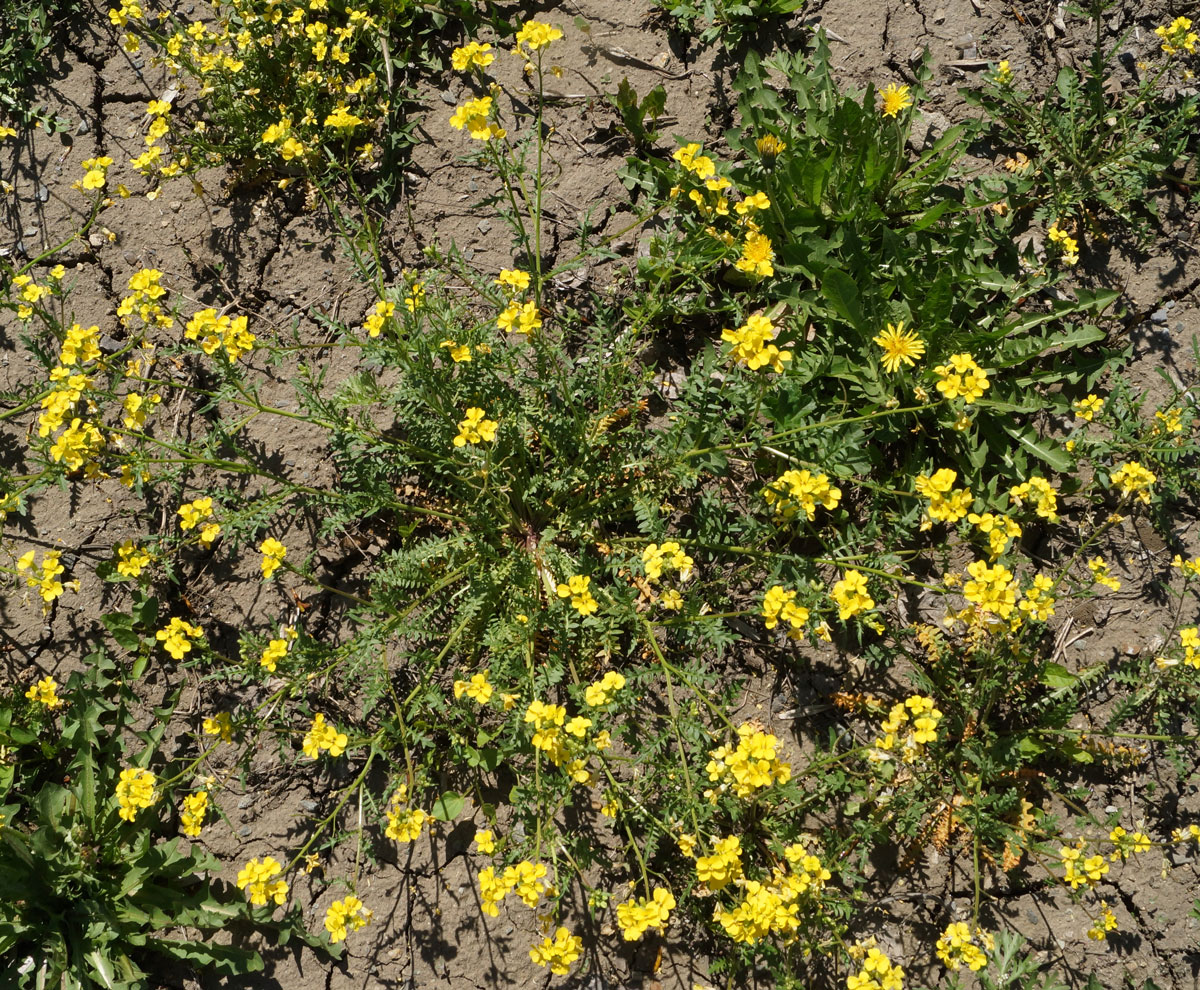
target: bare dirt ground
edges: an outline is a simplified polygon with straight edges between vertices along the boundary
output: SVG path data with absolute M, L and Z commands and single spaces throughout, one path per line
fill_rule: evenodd
M 527 957 L 535 930 L 529 912 L 482 916 L 467 848 L 474 831 L 467 810 L 458 826 L 439 829 L 414 846 L 369 849 L 370 863 L 358 893 L 375 908 L 375 922 L 350 941 L 346 960 L 334 968 L 307 952 L 263 947 L 268 973 L 219 983 L 182 974 L 169 985 L 341 990 L 550 986 L 684 988 L 707 983 L 704 951 L 667 937 L 662 953 L 629 950 L 610 930 L 583 932 L 586 945 L 603 947 L 583 981 L 548 976 Z M 110 325 L 129 275 L 147 265 L 163 270 L 165 284 L 197 305 L 232 303 L 266 332 L 297 327 L 302 340 L 322 340 L 321 315 L 365 313 L 371 293 L 354 279 L 326 217 L 306 207 L 299 189 L 226 189 L 224 175 L 204 174 L 202 199 L 181 179 L 153 202 L 136 195 L 103 215 L 111 231 L 65 249 L 71 308 L 80 324 Z M 617 172 L 628 149 L 614 128 L 615 112 L 598 98 L 627 78 L 640 95 L 661 83 L 667 91 L 665 135 L 716 143 L 732 119 L 728 55 L 667 31 L 668 21 L 644 0 L 583 0 L 539 7 L 539 16 L 561 25 L 564 102 L 554 109 L 558 177 L 548 214 L 559 255 L 571 251 L 581 222 L 590 214 L 598 237 L 620 232 L 635 215 Z M 756 40 L 761 50 L 793 43 L 815 23 L 828 30 L 841 77 L 848 83 L 910 81 L 913 50 L 931 50 L 936 81 L 921 113 L 937 129 L 971 112 L 958 94 L 992 60 L 1009 59 L 1019 78 L 1046 83 L 1060 65 L 1079 63 L 1089 52 L 1084 26 L 1052 2 L 816 0 L 794 19 L 789 30 Z M 101 3 L 72 27 L 52 63 L 43 102 L 75 124 L 64 136 L 34 135 L 0 147 L 0 172 L 16 189 L 0 206 L 0 246 L 30 256 L 67 239 L 83 218 L 71 187 L 83 158 L 105 153 L 117 160 L 109 181 L 143 187 L 127 160 L 140 152 L 144 104 L 169 85 L 161 70 L 119 49 Z M 1058 890 L 990 888 L 999 922 L 1026 935 L 1041 957 L 1082 983 L 1094 971 L 1104 985 L 1195 990 L 1200 969 L 1200 932 L 1190 910 L 1200 891 L 1195 855 L 1172 853 L 1159 863 L 1120 867 L 1119 935 L 1102 944 L 1084 937 L 1090 918 Z M 169 507 L 145 507 L 110 479 L 40 496 L 25 519 L 9 518 L 4 535 L 6 549 L 62 548 L 83 585 L 45 620 L 18 589 L 0 597 L 4 666 L 10 680 L 62 674 L 78 661 L 77 643 L 101 635 L 98 619 L 119 592 L 88 575 L 115 543 L 169 524 Z M 483 271 L 509 264 L 507 237 L 473 204 L 487 192 L 480 172 L 457 161 L 464 144 L 446 122 L 461 84 L 449 74 L 425 85 L 423 135 L 386 234 L 392 268 L 422 268 L 424 247 L 457 245 Z M 1200 269 L 1195 210 L 1167 201 L 1163 237 L 1146 255 L 1091 256 L 1080 279 L 1120 289 L 1137 355 L 1132 374 L 1147 389 L 1158 387 L 1158 368 L 1177 376 L 1195 371 L 1190 339 L 1200 332 Z M 220 793 L 223 816 L 200 840 L 224 863 L 227 882 L 248 857 L 295 847 L 340 781 L 266 747 L 258 751 L 253 772 Z M 884 862 L 870 880 L 879 908 L 860 922 L 917 979 L 935 980 L 928 948 L 948 918 L 967 917 L 972 895 L 971 865 L 960 855 L 931 853 L 910 872 Z M 263 589 L 254 560 L 185 560 L 180 589 L 217 648 L 236 656 L 238 629 L 266 614 L 287 618 L 294 608 L 290 591 L 319 602 L 314 590 L 286 580 Z M 1173 550 L 1149 530 L 1140 542 L 1116 546 L 1125 588 L 1100 611 L 1075 617 L 1078 659 L 1154 651 L 1157 622 L 1144 588 L 1165 570 Z M 1091 808 L 1162 833 L 1200 810 L 1196 781 L 1147 763 L 1117 787 L 1100 776 L 1092 783 Z M 328 483 L 333 468 L 317 434 L 253 425 L 249 434 L 266 458 L 299 482 Z M 1152 27 L 1180 11 L 1163 1 L 1126 2 L 1109 11 L 1109 31 L 1136 60 L 1155 50 Z M 745 710 L 774 714 L 852 681 L 781 684 L 766 659 L 758 662 Z M 0 388 L 14 389 L 40 374 L 19 344 L 19 326 L 8 313 L 0 315 Z M 317 931 L 328 903 L 344 892 L 325 883 L 347 864 L 335 858 L 292 886 Z M 150 676 L 161 688 L 186 676 L 181 733 L 195 732 L 212 699 L 195 673 L 164 667 Z M 623 259 L 581 275 L 601 287 L 631 264 L 642 232 L 636 229 L 614 241 Z M 8 471 L 22 471 L 25 421 L 0 429 L 0 458 Z M 267 400 L 287 401 L 289 369 L 261 367 Z M 798 749 L 807 732 L 804 716 L 771 724 Z M 357 549 L 317 547 L 352 570 L 371 566 Z M 181 405 L 168 412 L 176 435 L 186 440 L 197 412 Z M 313 545 L 313 520 L 298 518 L 286 542 Z M 1180 517 L 1174 534 L 1184 546 L 1197 543 L 1197 519 Z M 519 62 L 501 82 L 520 92 Z M 349 371 L 334 361 L 332 380 Z

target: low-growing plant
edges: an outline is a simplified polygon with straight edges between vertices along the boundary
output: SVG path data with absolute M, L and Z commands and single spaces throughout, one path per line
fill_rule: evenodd
M 372 838 L 405 844 L 469 815 L 477 828 L 469 857 L 481 913 L 513 912 L 541 925 L 528 956 L 561 976 L 584 956 L 574 902 L 634 944 L 686 928 L 731 984 L 765 968 L 781 986 L 809 985 L 819 972 L 854 990 L 897 990 L 905 971 L 865 930 L 880 852 L 911 868 L 929 847 L 966 860 L 976 889 L 969 920 L 949 921 L 929 956 L 1002 986 L 1035 985 L 1021 945 L 991 927 L 989 871 L 1061 887 L 1091 912 L 1099 941 L 1118 923 L 1100 893 L 1110 874 L 1156 845 L 1200 840 L 1200 825 L 1159 839 L 1078 808 L 1075 790 L 1087 767 L 1136 761 L 1135 745 L 1195 742 L 1169 718 L 1192 700 L 1186 676 L 1200 665 L 1200 640 L 1180 609 L 1160 656 L 1074 662 L 1051 620 L 1119 587 L 1111 547 L 1122 526 L 1189 496 L 1194 427 L 1181 386 L 1151 420 L 1114 371 L 1128 352 L 1104 345 L 1109 292 L 1042 295 L 1063 273 L 1012 242 L 998 184 L 957 171 L 972 128 L 955 129 L 914 155 L 907 151 L 913 88 L 844 92 L 834 81 L 823 39 L 807 54 L 747 59 L 728 163 L 690 142 L 636 176 L 644 213 L 670 220 L 629 277 L 572 292 L 567 273 L 612 253 L 582 232 L 578 255 L 554 257 L 544 230 L 558 126 L 544 96 L 561 30 L 528 20 L 514 38 L 535 95 L 510 108 L 491 72 L 493 45 L 472 40 L 451 55 L 472 91 L 440 125 L 492 183 L 479 205 L 508 224 L 513 266 L 482 270 L 456 244 L 433 244 L 422 268 L 389 276 L 381 230 L 351 158 L 298 156 L 295 166 L 373 298 L 361 314 L 324 317 L 322 342 L 269 332 L 238 308 L 199 305 L 161 269 L 135 271 L 118 305 L 119 338 L 77 325 L 52 255 L 8 272 L 6 292 L 44 371 L 0 418 L 28 422 L 28 470 L 6 479 L 0 513 L 24 514 L 44 487 L 120 483 L 156 509 L 156 531 L 119 543 L 96 570 L 111 597 L 132 603 L 103 619 L 134 671 L 167 656 L 209 684 L 267 696 L 216 707 L 202 724 L 242 764 L 266 736 L 286 763 L 339 767 L 308 831 L 282 856 L 246 861 L 238 876 L 253 905 L 287 902 L 291 872 L 351 845 L 354 863 L 326 881 L 348 891 L 325 910 L 327 943 L 342 943 L 373 920 L 361 869 L 381 857 Z M 157 609 L 192 563 L 213 560 L 285 591 L 221 639 L 191 606 Z M 246 436 L 248 424 L 272 418 L 311 429 L 331 455 L 332 482 L 304 483 Z M 10 576 L 34 609 L 54 610 L 74 578 L 60 552 L 13 547 Z M 752 672 L 775 677 L 796 705 L 732 715 Z M 151 745 L 124 784 L 135 818 L 155 805 Z M 297 401 L 264 402 L 261 360 L 286 368 Z M 93 159 L 78 184 L 102 208 L 112 161 Z M 163 423 L 166 399 L 200 411 L 186 440 Z M 1100 687 L 1121 696 L 1094 730 L 1078 729 Z M 631 134 L 656 107 L 625 93 Z M 197 762 L 168 760 L 161 776 L 180 787 Z M 1180 558 L 1186 604 L 1199 564 Z M 338 381 L 329 354 L 354 359 Z M 686 365 L 664 381 L 665 352 Z
M 1187 17 L 1157 30 L 1162 46 L 1155 65 L 1140 65 L 1136 85 L 1130 87 L 1116 77 L 1117 57 L 1133 28 L 1109 44 L 1105 39 L 1106 12 L 1115 6 L 1107 0 L 1092 0 L 1087 9 L 1069 8 L 1091 22 L 1095 33 L 1090 57 L 1082 73 L 1069 65 L 1059 69 L 1052 89 L 1039 95 L 1019 86 L 1007 60 L 993 68 L 983 89 L 962 89 L 963 98 L 986 111 L 990 124 L 987 134 L 994 143 L 1009 150 L 1008 204 L 1022 224 L 1050 227 L 1050 240 L 1062 246 L 1066 259 L 1079 259 L 1077 234 L 1101 241 L 1130 234 L 1143 247 L 1159 228 L 1155 191 L 1163 189 L 1195 144 L 1196 121 L 1200 113 L 1200 101 L 1180 89 L 1179 82 L 1191 75 L 1186 63 L 1196 52 L 1196 36 Z
M 84 671 L 72 673 L 63 685 L 46 676 L 24 690 L 15 685 L 0 705 L 0 743 L 6 756 L 0 769 L 0 945 L 5 982 L 11 987 L 140 987 L 169 960 L 210 973 L 227 975 L 262 970 L 262 959 L 255 950 L 212 942 L 211 934 L 254 919 L 241 896 L 211 882 L 220 862 L 184 837 L 199 835 L 205 818 L 215 811 L 208 798 L 213 781 L 197 775 L 202 758 L 164 757 L 161 740 L 174 710 L 174 697 L 168 697 L 145 728 L 138 725 L 137 673 L 123 668 L 101 650 L 83 657 Z M 260 919 L 278 935 L 281 944 L 302 931 L 295 911 L 278 923 Z M 201 930 L 207 937 L 182 937 L 182 929 Z
M 682 30 L 693 32 L 698 31 L 698 39 L 705 44 L 711 44 L 719 40 L 728 49 L 736 49 L 743 39 L 756 35 L 765 25 L 804 8 L 805 0 L 657 0 L 659 6 L 676 21 Z

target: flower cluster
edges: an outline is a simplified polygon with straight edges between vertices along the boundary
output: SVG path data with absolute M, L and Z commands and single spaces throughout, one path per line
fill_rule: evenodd
M 1084 839 L 1080 839 L 1072 846 L 1062 846 L 1059 851 L 1064 873 L 1063 881 L 1075 890 L 1082 886 L 1088 887 L 1098 883 L 1109 870 L 1108 862 L 1103 855 L 1095 854 L 1085 857 L 1086 845 Z
M 986 953 L 994 950 L 994 936 L 977 927 L 973 935 L 965 922 L 950 923 L 936 942 L 936 955 L 949 970 L 956 971 L 964 964 L 973 972 L 977 972 L 985 967 L 988 962 Z
M 165 650 L 176 660 L 181 660 L 193 649 L 193 642 L 203 636 L 202 629 L 178 617 L 172 617 L 167 626 L 156 631 L 156 640 L 162 643 Z
M 151 771 L 140 768 L 127 768 L 121 771 L 116 788 L 116 796 L 119 807 L 119 817 L 126 821 L 133 822 L 139 810 L 148 808 L 156 802 L 159 796 L 155 790 L 157 779 Z
M 736 798 L 744 799 L 753 796 L 755 792 L 777 784 L 785 784 L 791 777 L 791 765 L 777 758 L 779 740 L 752 723 L 745 723 L 737 728 L 738 742 L 736 746 L 723 745 L 712 751 L 706 768 L 709 779 L 723 791 L 731 785 Z M 705 794 L 715 801 L 717 792 L 710 790 Z
M 483 409 L 476 407 L 471 407 L 466 410 L 464 419 L 458 423 L 458 433 L 453 439 L 453 445 L 458 448 L 468 444 L 478 444 L 482 442 L 492 442 L 495 438 L 495 433 L 498 426 L 498 422 L 484 418 L 486 414 Z
M 97 191 L 103 189 L 107 181 L 107 170 L 114 164 L 114 160 L 108 156 L 102 156 L 83 160 L 80 164 L 85 171 L 83 179 L 73 184 L 72 188 L 81 191 Z
M 466 129 L 471 138 L 486 142 L 503 139 L 507 133 L 505 129 L 489 120 L 493 110 L 494 104 L 491 96 L 483 96 L 468 101 L 457 108 L 450 118 L 450 125 L 458 130 Z
M 1079 253 L 1078 240 L 1059 228 L 1056 221 L 1047 231 L 1047 236 L 1051 244 L 1059 251 L 1064 265 L 1069 267 L 1079 263 Z
M 200 531 L 200 540 L 206 547 L 212 545 L 221 530 L 221 525 L 213 520 L 213 499 L 206 496 L 181 505 L 177 511 L 180 518 L 180 528 L 185 531 L 191 531 L 202 524 Z
M 198 837 L 201 833 L 204 819 L 207 813 L 209 805 L 209 796 L 207 790 L 201 790 L 185 796 L 183 808 L 181 812 L 181 830 L 184 835 L 193 838 Z
M 1013 520 L 1003 515 L 996 515 L 990 512 L 979 514 L 972 512 L 966 517 L 981 533 L 988 537 L 990 557 L 993 561 L 1007 550 L 1010 541 L 1022 536 L 1022 527 Z
M 973 404 L 991 386 L 986 373 L 974 360 L 971 354 L 965 352 L 951 355 L 947 364 L 935 367 L 934 371 L 939 377 L 936 387 L 946 399 L 951 400 L 961 397 L 965 404 Z
M 1111 575 L 1108 563 L 1100 555 L 1086 561 L 1095 582 L 1114 591 L 1121 590 L 1121 581 Z
M 713 917 L 735 942 L 752 944 L 773 934 L 789 939 L 795 936 L 800 924 L 799 914 L 802 898 L 820 893 L 831 876 L 818 857 L 810 853 L 802 843 L 795 843 L 785 848 L 784 852 L 787 868 L 776 866 L 767 882 L 743 879 L 735 880 L 742 897 L 731 909 L 715 908 Z
M 776 585 L 768 589 L 764 597 L 762 614 L 765 627 L 769 630 L 776 628 L 780 618 L 789 624 L 788 638 L 799 641 L 802 635 L 801 631 L 808 621 L 810 613 L 808 609 L 795 604 L 796 591 L 787 589 L 780 585 Z
M 1097 941 L 1105 941 L 1108 933 L 1118 928 L 1118 921 L 1106 902 L 1102 900 L 1100 904 L 1101 913 L 1093 922 L 1087 932 L 1088 937 Z
M 343 754 L 349 738 L 346 733 L 338 732 L 335 727 L 326 723 L 323 713 L 317 713 L 308 732 L 302 742 L 302 752 L 307 756 L 313 759 L 317 759 L 322 751 L 328 751 L 331 756 L 337 757 Z
M 50 270 L 49 275 L 50 281 L 45 284 L 40 284 L 27 274 L 14 275 L 11 280 L 13 289 L 18 290 L 18 299 L 17 314 L 19 319 L 28 321 L 33 315 L 35 306 L 46 296 L 56 296 L 60 294 L 61 280 L 65 274 L 65 267 L 59 263 Z M 59 358 L 62 364 L 75 363 Z M 89 360 L 100 356 L 98 351 Z M 78 331 L 79 327 L 75 324 L 74 331 Z
M 599 606 L 589 589 L 591 577 L 578 575 L 569 576 L 567 583 L 558 583 L 556 591 L 559 598 L 570 599 L 570 605 L 574 608 L 583 616 L 588 616 L 596 612 Z
M 384 833 L 387 837 L 398 842 L 415 842 L 431 817 L 421 808 L 406 808 L 408 793 L 407 785 L 401 785 L 392 795 L 386 814 L 388 823 Z
M 1052 523 L 1058 522 L 1057 507 L 1057 492 L 1047 479 L 1034 475 L 1024 482 L 1009 489 L 1009 496 L 1017 507 L 1021 507 L 1027 500 L 1033 504 L 1036 514 Z
M 1180 16 L 1174 19 L 1170 25 L 1157 27 L 1154 32 L 1162 42 L 1162 51 L 1168 55 L 1177 55 L 1181 50 L 1191 55 L 1195 53 L 1200 37 L 1196 32 L 1191 31 L 1192 22 L 1188 17 Z
M 470 41 L 467 45 L 457 48 L 452 52 L 451 63 L 454 70 L 459 72 L 468 71 L 473 68 L 485 68 L 495 60 L 491 44 L 474 41 Z
M 129 295 L 122 297 L 117 310 L 117 314 L 123 326 L 130 327 L 130 317 L 136 312 L 143 324 L 161 329 L 171 329 L 174 325 L 174 319 L 163 308 L 162 304 L 167 294 L 167 289 L 160 284 L 163 273 L 156 269 L 141 269 L 129 278 L 128 286 L 131 291 Z
M 643 549 L 642 560 L 647 579 L 651 582 L 660 580 L 664 572 L 678 571 L 681 580 L 686 581 L 691 577 L 694 560 L 684 551 L 679 543 L 674 541 L 667 541 L 662 544 L 650 543 Z
M 25 577 L 27 586 L 37 589 L 40 596 L 47 607 L 64 593 L 64 586 L 60 578 L 65 572 L 65 567 L 60 563 L 61 551 L 49 551 L 45 553 L 39 565 L 34 564 L 35 552 L 31 549 L 17 559 L 16 566 L 18 573 L 30 572 Z M 78 583 L 72 582 L 76 587 Z
M 1008 568 L 1001 564 L 990 565 L 983 561 L 975 561 L 968 565 L 967 570 L 971 579 L 964 584 L 963 593 L 967 601 L 976 606 L 979 614 L 993 614 L 1007 620 L 1011 615 L 1016 604 L 1017 582 Z
M 1112 862 L 1122 862 L 1128 859 L 1130 855 L 1148 852 L 1151 847 L 1151 841 L 1149 836 L 1139 830 L 1129 834 L 1122 826 L 1116 826 L 1110 831 L 1109 838 L 1115 847 L 1109 857 Z
M 141 575 L 143 569 L 149 566 L 151 562 L 151 555 L 131 540 L 127 540 L 116 546 L 117 558 L 116 569 L 117 573 L 123 576 L 135 578 Z
M 324 922 L 325 929 L 329 933 L 332 944 L 344 941 L 349 931 L 355 931 L 365 926 L 371 920 L 372 912 L 356 897 L 351 895 L 342 900 L 334 901 L 327 910 Z
M 1054 616 L 1056 600 L 1053 594 L 1054 583 L 1051 578 L 1039 574 L 1034 576 L 1031 586 L 1024 591 L 1022 599 L 1018 604 L 1018 609 L 1030 619 L 1043 622 Z
M 772 508 L 777 520 L 790 520 L 802 511 L 810 522 L 814 519 L 818 505 L 831 512 L 841 501 L 842 491 L 831 483 L 829 477 L 823 473 L 814 475 L 807 469 L 789 469 L 777 478 L 763 493 L 763 497 Z
M 920 475 L 915 478 L 915 489 L 918 494 L 930 501 L 921 529 L 929 529 L 933 521 L 953 523 L 967 516 L 974 501 L 974 497 L 968 488 L 954 489 L 954 485 L 957 479 L 957 474 L 953 469 L 943 468 L 928 476 Z
M 1093 421 L 1094 417 L 1101 413 L 1105 404 L 1103 399 L 1094 394 L 1089 394 L 1083 399 L 1078 400 L 1071 406 L 1077 417 L 1088 422 Z
M 650 898 L 639 898 L 623 903 L 617 907 L 617 920 L 622 930 L 624 941 L 638 941 L 649 928 L 655 928 L 660 934 L 664 932 L 669 920 L 670 912 L 676 907 L 676 900 L 669 890 L 655 887 Z
M 1110 475 L 1112 484 L 1120 487 L 1122 496 L 1134 496 L 1144 504 L 1150 504 L 1150 487 L 1157 479 L 1155 474 L 1144 467 L 1138 461 L 1131 461 L 1120 464 Z
M 262 575 L 265 580 L 270 580 L 276 571 L 282 564 L 288 549 L 279 541 L 272 537 L 268 537 L 260 545 L 260 550 L 263 555 L 261 566 Z
M 718 891 L 734 881 L 741 878 L 743 874 L 743 867 L 741 859 L 741 846 L 739 837 L 731 835 L 715 842 L 712 855 L 696 857 L 697 878 L 712 891 Z
M 875 739 L 875 749 L 869 754 L 872 759 L 882 761 L 891 759 L 898 749 L 903 763 L 910 764 L 925 754 L 925 745 L 938 740 L 937 728 L 943 713 L 937 709 L 932 698 L 914 694 L 904 701 L 893 705 L 887 717 L 881 723 L 882 736 Z
M 847 570 L 841 579 L 835 583 L 831 591 L 831 597 L 839 610 L 839 617 L 842 621 L 873 609 L 876 605 L 869 593 L 865 576 L 856 570 Z
M 535 964 L 548 967 L 553 975 L 565 975 L 569 970 L 569 966 L 580 957 L 582 950 L 582 939 L 578 936 L 573 935 L 564 927 L 558 927 L 553 938 L 546 937 L 541 944 L 530 949 L 530 957 Z
M 276 905 L 282 905 L 287 897 L 288 885 L 286 881 L 273 879 L 282 872 L 282 867 L 274 857 L 269 856 L 260 861 L 256 858 L 249 860 L 244 868 L 239 871 L 237 878 L 238 889 L 246 889 L 251 905 L 262 906 L 267 904 L 269 900 L 274 900 Z
M 515 892 L 521 901 L 529 907 L 534 908 L 547 888 L 544 882 L 547 875 L 546 865 L 523 861 L 505 869 L 499 876 L 493 866 L 485 867 L 478 875 L 482 908 L 486 915 L 498 917 L 500 905 L 508 893 Z
M 233 742 L 233 725 L 231 715 L 227 712 L 221 712 L 214 716 L 206 717 L 202 723 L 202 730 L 205 735 L 217 736 L 221 742 L 228 743 Z
M 793 359 L 790 350 L 782 350 L 773 342 L 778 332 L 771 320 L 758 313 L 747 318 L 746 322 L 735 331 L 726 328 L 722 330 L 722 340 L 732 344 L 730 356 L 736 364 L 742 364 L 752 371 L 767 366 L 779 374 L 784 370 L 783 364 Z
M 47 676 L 33 684 L 25 693 L 25 697 L 50 709 L 60 707 L 63 703 L 62 699 L 57 696 L 58 685 L 54 678 Z
M 585 690 L 585 704 L 590 707 L 601 707 L 611 702 L 615 693 L 625 687 L 626 679 L 622 674 L 616 671 L 607 671 L 601 679 L 590 684 Z
M 524 54 L 521 50 L 521 45 L 528 45 L 531 52 L 546 47 L 552 42 L 563 38 L 562 31 L 547 23 L 529 20 L 518 31 L 515 38 L 514 54 Z
M 263 651 L 259 660 L 260 665 L 272 674 L 276 671 L 278 663 L 287 656 L 291 644 L 299 636 L 294 626 L 284 626 L 281 632 L 281 638 L 270 639 L 267 646 Z
M 248 330 L 248 317 L 219 314 L 212 308 L 206 308 L 195 313 L 185 325 L 184 335 L 189 340 L 197 341 L 205 354 L 211 357 L 222 345 L 230 362 L 235 362 L 243 355 L 253 350 L 257 336 Z
M 849 950 L 851 957 L 861 964 L 858 972 L 849 974 L 846 981 L 847 990 L 903 990 L 904 970 L 899 966 L 893 964 L 888 956 L 876 947 L 873 939 L 866 943 L 857 943 Z

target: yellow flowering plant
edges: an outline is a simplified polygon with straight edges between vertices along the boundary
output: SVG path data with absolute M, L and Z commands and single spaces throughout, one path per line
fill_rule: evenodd
M 31 703 L 12 690 L 0 699 L 0 735 L 10 759 L 0 777 L 3 833 L 0 843 L 0 923 L 7 932 L 6 951 L 10 959 L 34 958 L 47 981 L 103 982 L 109 973 L 122 972 L 131 981 L 148 979 L 147 965 L 201 966 L 225 975 L 261 970 L 264 962 L 253 948 L 228 946 L 214 954 L 210 939 L 236 919 L 251 923 L 250 910 L 209 878 L 221 870 L 221 862 L 198 845 L 180 839 L 199 837 L 211 800 L 208 790 L 190 788 L 197 763 L 167 757 L 158 750 L 165 722 L 146 735 L 140 751 L 125 749 L 135 729 L 132 713 L 138 703 L 138 679 L 101 649 L 86 657 L 83 671 L 69 674 L 62 685 L 46 676 L 30 690 Z M 294 911 L 278 922 L 282 931 L 316 942 Z M 47 714 L 40 717 L 25 707 L 34 702 Z M 166 699 L 168 710 L 176 704 L 177 693 Z M 180 937 L 183 927 L 197 933 Z

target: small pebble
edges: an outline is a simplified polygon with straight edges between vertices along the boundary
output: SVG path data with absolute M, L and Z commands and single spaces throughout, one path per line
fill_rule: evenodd
M 1105 807 L 1105 814 L 1116 814 L 1119 810 L 1117 806 L 1111 804 Z
M 1166 324 L 1168 317 L 1167 309 L 1163 308 L 1158 310 L 1151 314 L 1150 319 L 1153 322 L 1159 324 Z
M 238 830 L 238 835 L 241 837 L 248 837 L 252 834 L 252 830 L 250 826 L 244 826 Z
M 307 812 L 315 812 L 318 806 L 316 802 L 311 800 L 306 799 L 300 801 L 299 805 L 301 809 Z
M 239 801 L 237 807 L 240 810 L 244 810 L 252 806 L 254 799 L 253 795 L 244 795 Z
M 76 129 L 76 134 L 80 136 L 88 134 L 90 131 L 90 124 L 86 116 L 81 116 L 81 117 Z
M 43 184 L 39 184 L 37 195 L 38 200 L 43 203 L 47 202 L 50 196 L 50 190 Z
M 449 88 L 441 92 L 440 96 L 443 102 L 451 106 L 457 105 L 457 97 Z

